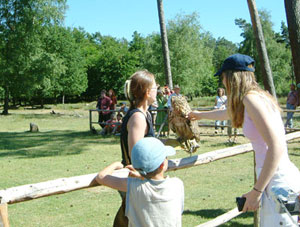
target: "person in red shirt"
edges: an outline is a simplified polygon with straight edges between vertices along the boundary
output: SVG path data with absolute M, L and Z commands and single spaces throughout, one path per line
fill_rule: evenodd
M 297 106 L 299 101 L 298 99 L 298 95 L 295 84 L 291 84 L 290 87 L 290 93 L 289 91 L 287 99 L 286 108 L 289 110 L 295 110 Z M 293 122 L 292 117 L 293 119 L 294 112 L 288 112 L 287 115 L 286 124 L 285 122 L 285 127 L 293 128 Z
M 98 121 L 100 126 L 103 128 L 105 127 L 105 122 L 110 119 L 110 111 L 102 111 L 104 110 L 110 110 L 110 108 L 112 101 L 107 95 L 106 97 L 106 91 L 102 89 L 100 98 L 98 100 L 96 108 L 101 111 L 98 111 L 99 115 L 99 119 Z
M 108 96 L 111 100 L 112 101 L 110 106 L 110 110 L 114 110 L 116 109 L 117 101 L 117 95 L 116 97 L 115 93 L 113 89 L 110 89 L 108 92 Z M 113 112 L 111 112 L 111 115 L 115 113 Z

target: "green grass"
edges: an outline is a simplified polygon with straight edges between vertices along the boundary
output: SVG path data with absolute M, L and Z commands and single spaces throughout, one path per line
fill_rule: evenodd
M 89 133 L 88 108 L 94 108 L 94 104 L 84 104 L 50 106 L 46 109 L 27 109 L 11 110 L 9 116 L 0 116 L 0 166 L 1 172 L 0 189 L 51 180 L 63 177 L 69 177 L 98 172 L 110 163 L 121 159 L 121 154 L 118 137 L 103 137 Z M 204 165 L 167 173 L 171 176 L 176 176 L 183 180 L 185 187 L 185 207 L 183 215 L 183 226 L 194 226 L 212 219 L 225 212 L 235 207 L 235 198 L 247 192 L 253 186 L 253 154 L 249 153 L 221 160 Z M 100 186 L 59 195 L 55 195 L 30 201 L 8 205 L 9 217 L 11 226 L 44 226 L 111 226 L 116 212 L 120 204 L 120 198 L 117 192 L 109 188 Z M 201 147 L 196 154 L 200 154 L 229 146 L 226 142 L 228 138 L 220 135 L 212 136 L 214 128 L 201 130 L 206 133 L 201 137 Z M 252 212 L 239 216 L 223 226 L 253 226 Z M 289 142 L 290 159 L 300 168 L 300 156 L 299 139 Z M 36 123 L 41 130 L 37 133 L 28 133 L 30 121 Z M 189 156 L 183 151 L 179 151 L 174 158 L 180 158 Z M 238 144 L 249 142 L 244 137 L 238 136 Z M 49 114 L 53 110 L 58 114 Z

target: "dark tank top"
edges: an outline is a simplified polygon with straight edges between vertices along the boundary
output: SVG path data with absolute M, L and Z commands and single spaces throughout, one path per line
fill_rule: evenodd
M 123 119 L 121 128 L 121 132 L 120 141 L 122 153 L 122 163 L 123 165 L 127 165 L 131 164 L 131 160 L 129 156 L 128 140 L 128 136 L 127 125 L 130 118 L 134 113 L 139 112 L 143 113 L 141 110 L 137 109 L 133 109 L 129 110 Z M 144 137 L 154 137 L 155 135 L 153 128 L 152 119 L 151 115 L 147 110 L 147 117 L 145 116 L 148 128 L 148 131 Z

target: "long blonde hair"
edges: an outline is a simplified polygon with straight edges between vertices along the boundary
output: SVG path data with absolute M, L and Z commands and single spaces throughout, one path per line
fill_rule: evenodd
M 222 76 L 225 77 L 225 86 L 227 90 L 228 101 L 227 110 L 228 108 L 228 113 L 231 119 L 233 127 L 238 128 L 242 127 L 244 120 L 244 108 L 243 99 L 249 92 L 254 91 L 258 93 L 267 98 L 271 101 L 271 102 L 276 108 L 280 109 L 280 108 L 276 100 L 267 92 L 260 88 L 256 81 L 254 73 L 249 71 L 239 71 L 227 70 L 222 73 Z
M 126 97 L 130 102 L 130 109 L 137 108 L 144 99 L 145 95 L 146 95 L 147 89 L 151 89 L 152 86 L 155 81 L 155 78 L 153 74 L 146 70 L 143 70 L 135 72 L 128 81 L 127 79 L 124 86 L 124 93 Z

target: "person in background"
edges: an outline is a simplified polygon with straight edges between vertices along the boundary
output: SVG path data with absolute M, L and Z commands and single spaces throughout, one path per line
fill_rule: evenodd
M 164 96 L 163 92 L 160 87 L 157 92 L 157 103 L 158 103 L 156 123 L 157 124 L 156 131 L 156 132 L 160 132 L 158 131 L 165 120 L 165 124 L 162 129 L 159 136 L 166 136 L 169 130 L 168 127 L 168 119 L 166 118 L 168 106 L 167 108 L 167 101 L 168 99 Z
M 106 96 L 106 90 L 102 90 L 101 93 L 101 94 L 97 102 L 96 108 L 101 111 L 98 111 L 99 117 L 98 121 L 100 126 L 103 128 L 105 127 L 105 122 L 110 119 L 110 111 L 102 111 L 104 110 L 110 110 L 111 102 L 112 102 L 110 98 Z
M 174 93 L 171 94 L 168 99 L 167 105 L 170 110 L 172 110 L 172 106 L 170 105 L 172 105 L 171 101 L 173 96 L 181 96 L 180 92 L 180 88 L 179 85 L 175 85 L 174 88 Z
M 146 226 L 159 227 L 163 226 L 168 227 L 180 227 L 181 223 L 184 206 L 184 188 L 183 183 L 179 178 L 173 177 L 164 177 L 165 173 L 168 167 L 168 163 L 167 156 L 174 155 L 175 151 L 173 147 L 164 145 L 161 141 L 153 137 L 148 137 L 140 140 L 134 145 L 131 154 L 132 166 L 126 167 L 131 170 L 128 177 L 122 178 L 111 175 L 114 170 L 122 169 L 125 166 L 120 162 L 113 163 L 101 171 L 97 175 L 96 180 L 98 183 L 126 193 L 126 208 L 125 213 L 129 221 L 129 226 L 148 227 Z M 134 178 L 133 176 L 139 176 Z
M 111 100 L 110 110 L 114 110 L 116 109 L 117 101 L 117 96 L 116 96 L 114 91 L 113 89 L 109 89 L 108 94 L 108 96 Z M 113 113 L 115 112 L 111 112 L 111 115 L 115 114 Z
M 228 128 L 227 126 L 228 143 L 236 143 L 237 136 L 238 132 L 238 129 L 236 128 L 232 128 L 232 125 L 231 121 L 229 120 L 227 120 L 227 124 Z M 232 130 L 233 129 L 233 139 L 232 136 Z
M 115 123 L 117 123 L 117 118 L 115 113 L 114 113 L 110 115 L 110 119 L 105 122 L 105 126 L 104 127 L 101 131 L 100 134 L 102 135 L 106 135 L 113 134 L 113 131 L 116 125 Z
M 221 88 L 218 88 L 217 91 L 217 96 L 216 96 L 214 109 L 226 109 L 227 96 L 225 94 L 225 89 Z M 218 129 L 221 124 L 221 132 L 223 135 L 224 131 L 224 127 L 226 123 L 226 121 L 215 120 L 215 134 L 218 134 Z
M 170 89 L 168 85 L 165 85 L 164 88 L 164 94 L 167 99 L 168 99 L 168 97 L 172 94 Z
M 298 92 L 297 92 L 295 84 L 291 84 L 290 87 L 290 92 L 288 94 L 286 105 L 287 110 L 295 110 L 299 102 L 298 97 Z M 287 117 L 285 125 L 285 127 L 293 128 L 293 118 L 294 112 L 287 112 Z
M 280 108 L 276 100 L 267 92 L 261 89 L 256 81 L 254 73 L 254 61 L 250 56 L 239 54 L 234 54 L 225 60 L 221 68 L 215 75 L 220 76 L 228 94 L 228 99 L 227 110 L 220 110 L 204 112 L 193 111 L 187 116 L 192 120 L 209 119 L 222 120 L 231 119 L 233 127 L 243 127 L 244 134 L 251 142 L 255 153 L 256 171 L 258 178 L 252 189 L 247 193 L 243 195 L 246 199 L 243 209 L 244 212 L 257 210 L 261 201 L 260 220 L 260 227 L 281 226 L 295 226 L 297 216 L 293 216 L 293 221 L 287 213 L 279 213 L 276 207 L 276 203 L 271 195 L 271 190 L 273 186 L 280 187 L 287 187 L 296 193 L 300 193 L 300 173 L 296 166 L 289 159 L 285 137 L 285 131 L 280 112 Z
M 119 112 L 123 114 L 124 117 L 129 109 L 127 106 L 126 102 L 122 102 L 121 105 L 120 110 L 119 108 Z
M 116 135 L 120 135 L 122 122 L 123 115 L 120 113 L 117 114 L 116 124 L 114 128 L 113 129 L 112 134 Z
M 125 97 L 130 101 L 130 107 L 126 115 L 124 116 L 121 131 L 120 141 L 122 153 L 122 164 L 125 166 L 131 164 L 131 152 L 134 145 L 141 139 L 145 137 L 155 137 L 153 126 L 152 119 L 151 115 L 148 110 L 149 106 L 156 100 L 157 88 L 154 75 L 146 70 L 142 70 L 134 73 L 125 83 L 124 89 Z M 122 199 L 122 204 L 115 218 L 114 222 L 114 226 L 128 226 L 128 221 L 125 216 L 125 199 L 126 195 L 124 193 L 120 192 Z

